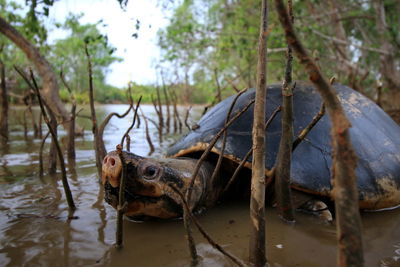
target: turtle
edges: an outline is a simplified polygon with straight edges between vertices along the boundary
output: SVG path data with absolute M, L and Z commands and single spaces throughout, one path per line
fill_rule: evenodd
M 135 220 L 143 220 L 151 218 L 178 218 L 182 216 L 182 200 L 176 190 L 185 194 L 195 167 L 198 160 L 216 134 L 224 127 L 228 111 L 235 97 L 231 96 L 218 103 L 199 120 L 196 127 L 169 148 L 164 158 L 147 158 L 126 151 L 122 153 L 126 166 L 127 178 L 125 192 L 126 201 L 125 214 L 128 218 Z M 397 207 L 400 203 L 400 127 L 375 103 L 360 93 L 336 82 L 332 87 L 336 93 L 351 124 L 350 133 L 351 142 L 358 159 L 356 170 L 357 185 L 359 196 L 359 207 L 363 210 L 378 210 Z M 223 194 L 223 190 L 236 167 L 252 147 L 253 104 L 228 127 L 222 165 L 218 174 L 211 180 L 217 159 L 222 152 L 222 137 L 218 140 L 205 161 L 201 165 L 194 184 L 189 205 L 194 212 L 199 212 L 230 196 L 235 198 L 248 196 L 250 191 L 251 169 L 251 156 L 239 176 L 229 190 Z M 323 203 L 333 203 L 332 168 L 331 121 L 326 113 L 292 153 L 291 176 L 291 184 L 292 192 L 307 196 Z M 294 118 L 293 123 L 295 134 L 306 127 L 321 107 L 322 99 L 314 86 L 306 82 L 297 82 L 293 95 Z M 115 208 L 118 204 L 118 193 L 122 166 L 118 153 L 114 151 L 107 154 L 103 161 L 102 172 L 102 181 L 105 191 L 105 200 Z M 265 162 L 266 172 L 274 166 L 278 151 L 281 134 L 281 121 L 279 113 L 269 126 L 266 132 Z M 269 118 L 275 109 L 282 104 L 281 84 L 267 85 L 265 117 Z M 255 89 L 249 89 L 238 97 L 233 109 L 231 118 L 245 107 L 255 98 Z

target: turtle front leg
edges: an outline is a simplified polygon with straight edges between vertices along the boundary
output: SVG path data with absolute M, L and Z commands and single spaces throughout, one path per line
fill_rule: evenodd
M 294 207 L 298 210 L 308 213 L 318 217 L 322 220 L 326 222 L 330 223 L 333 221 L 333 217 L 331 212 L 326 204 L 322 201 L 316 198 L 312 195 L 307 194 L 293 189 L 292 194 Z

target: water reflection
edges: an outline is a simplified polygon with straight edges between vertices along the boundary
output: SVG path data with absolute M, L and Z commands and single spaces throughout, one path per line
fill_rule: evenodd
M 181 221 L 156 221 L 141 223 L 124 222 L 125 230 L 125 249 L 118 251 L 114 249 L 116 212 L 103 201 L 104 193 L 98 182 L 94 157 L 90 121 L 81 117 L 77 121 L 84 129 L 84 135 L 76 138 L 76 164 L 68 164 L 68 177 L 77 208 L 74 215 L 80 219 L 71 219 L 59 177 L 45 175 L 40 180 L 38 173 L 38 152 L 41 140 L 32 138 L 33 132 L 29 130 L 25 141 L 22 125 L 15 120 L 11 126 L 10 143 L 1 147 L 0 154 L 0 266 L 44 265 L 49 266 L 188 266 L 189 262 L 184 230 Z M 272 266 L 336 266 L 336 238 L 334 226 L 325 224 L 307 215 L 297 214 L 297 223 L 293 225 L 286 225 L 281 222 L 273 209 L 267 208 L 267 246 L 268 258 Z M 386 212 L 363 214 L 364 234 L 364 245 L 366 266 L 400 266 L 400 209 Z M 211 235 L 227 249 L 243 259 L 247 259 L 248 249 L 248 203 L 224 203 L 209 210 L 199 217 L 200 221 Z M 233 266 L 224 257 L 208 245 L 206 241 L 196 233 L 195 237 L 200 255 L 202 259 L 200 266 Z M 132 114 L 123 120 L 113 118 L 103 134 L 107 150 L 113 150 L 133 118 Z M 134 128 L 131 134 L 132 150 L 144 157 L 149 152 L 144 129 L 145 125 L 142 120 L 140 128 Z M 171 135 L 166 137 L 162 145 L 158 145 L 158 133 L 154 124 L 148 123 L 150 134 L 157 149 L 154 155 L 158 156 L 178 137 Z M 98 108 L 99 122 L 110 112 L 122 113 L 127 109 L 127 105 L 106 105 Z M 154 119 L 156 115 L 151 106 L 143 105 L 142 109 L 147 117 Z M 12 112 L 18 117 L 22 111 L 17 109 Z M 48 150 L 50 139 L 45 144 L 45 156 Z M 60 126 L 59 131 L 60 137 L 66 134 Z M 181 109 L 181 113 L 185 114 L 186 109 Z

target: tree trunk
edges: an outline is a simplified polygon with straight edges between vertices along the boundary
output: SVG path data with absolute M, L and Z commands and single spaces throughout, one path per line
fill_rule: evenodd
M 257 77 L 257 82 L 255 100 L 254 115 L 253 130 L 252 134 L 253 144 L 252 174 L 251 185 L 250 216 L 251 221 L 250 228 L 250 235 L 249 258 L 252 265 L 257 267 L 266 266 L 265 237 L 265 162 L 265 113 L 266 83 L 267 78 L 266 69 L 266 52 L 268 19 L 267 16 L 268 12 L 267 4 L 267 0 L 263 0 L 261 10 L 260 32 L 259 39 L 258 54 Z
M 51 108 L 56 115 L 62 117 L 64 127 L 68 130 L 68 126 L 70 115 L 62 103 L 59 96 L 59 89 L 56 76 L 49 62 L 40 54 L 39 50 L 35 47 L 25 38 L 13 27 L 6 21 L 0 16 L 0 32 L 3 34 L 23 51 L 27 57 L 35 66 L 42 80 L 43 87 L 41 93 L 45 100 L 47 105 Z

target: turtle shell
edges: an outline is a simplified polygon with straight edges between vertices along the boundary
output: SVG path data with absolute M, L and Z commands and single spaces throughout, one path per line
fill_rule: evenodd
M 379 107 L 373 102 L 361 94 L 348 87 L 335 83 L 334 88 L 351 124 L 350 135 L 353 147 L 358 158 L 356 173 L 361 208 L 370 209 L 378 209 L 392 207 L 400 204 L 400 127 Z M 331 196 L 333 186 L 331 181 L 332 171 L 331 121 L 327 112 L 292 154 L 291 179 L 292 187 L 305 192 L 326 196 Z M 217 132 L 224 127 L 226 117 L 234 96 L 231 96 L 216 105 L 203 116 L 198 123 L 199 127 L 195 130 L 190 132 L 167 151 L 168 155 L 176 157 L 191 156 L 195 152 L 204 151 Z M 224 157 L 239 163 L 251 148 L 252 142 L 253 105 L 228 128 Z M 313 86 L 305 83 L 298 83 L 294 91 L 293 100 L 294 116 L 294 130 L 295 136 L 310 123 L 321 107 L 321 97 Z M 281 133 L 281 118 L 279 113 L 267 129 L 266 136 L 266 151 L 265 166 L 269 170 L 274 166 L 278 151 Z M 282 102 L 281 85 L 272 85 L 267 87 L 266 120 L 270 117 L 273 112 Z M 245 107 L 255 97 L 255 89 L 250 89 L 239 97 L 233 109 L 231 117 Z M 219 139 L 212 151 L 219 154 L 223 138 Z M 251 156 L 245 166 L 251 169 Z

